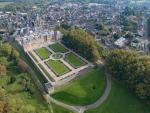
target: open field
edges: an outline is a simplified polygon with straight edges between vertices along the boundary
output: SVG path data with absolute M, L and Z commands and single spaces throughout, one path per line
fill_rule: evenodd
M 49 46 L 54 52 L 58 52 L 65 53 L 69 51 L 64 47 L 58 43 L 54 44 L 53 44 Z
M 44 47 L 42 48 L 36 49 L 35 51 L 36 53 L 42 60 L 47 59 L 48 59 L 51 53 L 45 48 Z
M 58 76 L 60 76 L 70 71 L 68 67 L 67 67 L 61 62 L 57 60 L 57 61 L 50 60 L 47 62 L 46 63 L 50 69 L 53 69 L 51 70 L 55 72 L 54 73 Z
M 72 53 L 68 53 L 66 56 L 65 60 L 71 65 L 75 68 L 78 68 L 84 65 L 86 65 L 86 63 L 81 59 L 79 57 Z
M 80 105 L 86 105 L 92 103 L 94 103 L 102 94 L 104 90 L 106 84 L 106 80 L 105 75 L 102 71 L 103 70 L 98 69 L 94 69 L 88 73 L 84 75 L 78 80 L 74 81 L 68 85 L 62 88 L 55 92 L 52 96 L 57 99 L 61 101 L 69 104 Z
M 0 2 L 0 8 L 4 8 L 6 5 L 14 3 L 12 2 Z
M 108 98 L 99 108 L 92 110 L 86 111 L 86 113 L 115 113 L 113 112 L 118 113 L 150 113 L 150 107 L 149 107 L 135 97 L 135 95 L 134 95 L 127 89 L 119 83 L 117 81 L 113 81 L 112 88 L 112 90 Z

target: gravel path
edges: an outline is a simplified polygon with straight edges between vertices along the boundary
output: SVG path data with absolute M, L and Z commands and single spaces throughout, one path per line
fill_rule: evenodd
M 48 95 L 47 94 L 47 99 L 56 104 L 70 110 L 74 111 L 76 113 L 84 113 L 84 111 L 91 109 L 93 109 L 99 107 L 107 98 L 108 97 L 111 90 L 111 76 L 108 74 L 106 74 L 107 82 L 107 84 L 104 92 L 102 96 L 94 103 L 89 105 L 83 106 L 75 106 L 66 104 L 55 99 Z

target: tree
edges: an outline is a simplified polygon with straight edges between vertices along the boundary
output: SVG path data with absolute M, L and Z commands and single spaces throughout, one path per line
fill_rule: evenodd
M 144 99 L 150 101 L 150 66 L 150 57 L 148 56 L 143 56 L 136 53 L 132 51 L 120 50 L 113 50 L 107 57 L 107 58 L 106 62 L 108 71 L 117 79 L 122 82 L 123 82 L 131 88 L 139 98 Z
M 21 72 L 27 72 L 28 66 L 24 61 L 20 59 L 18 64 L 18 68 L 19 68 Z
M 7 71 L 6 67 L 4 65 L 0 64 L 0 75 L 6 75 Z
M 16 49 L 12 48 L 11 53 L 11 57 L 15 59 L 18 59 L 20 55 Z
M 7 58 L 5 57 L 0 57 L 0 64 L 5 65 L 8 63 Z
M 5 101 L 0 101 L 0 113 L 7 113 L 8 111 L 8 103 L 4 102 Z
M 127 33 L 126 31 L 125 38 L 126 38 L 130 40 L 133 38 L 133 33 L 128 31 Z
M 4 45 L 3 43 L 0 49 L 0 50 L 4 56 L 9 56 L 11 53 L 12 48 L 8 43 L 4 43 Z
M 102 58 L 103 48 L 95 41 L 94 37 L 93 37 L 85 31 L 82 29 L 69 29 L 63 36 L 62 42 L 69 48 L 73 49 L 76 52 L 88 60 L 93 62 L 97 61 L 101 56 Z

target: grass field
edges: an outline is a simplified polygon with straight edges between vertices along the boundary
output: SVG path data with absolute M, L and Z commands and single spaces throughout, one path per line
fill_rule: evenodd
M 6 5 L 14 3 L 12 2 L 0 2 L 0 8 L 4 8 Z
M 84 61 L 74 54 L 73 53 L 69 53 L 68 55 L 67 53 L 65 60 L 71 65 L 75 68 L 78 68 L 86 64 Z
M 86 105 L 92 103 L 94 103 L 102 94 L 104 90 L 106 83 L 105 76 L 101 69 L 94 69 L 82 77 L 78 80 L 74 81 L 68 85 L 62 88 L 55 92 L 52 96 L 57 99 L 61 101 L 69 104 L 80 105 Z
M 134 95 L 129 91 L 121 85 L 115 81 L 114 81 L 112 86 L 112 90 L 108 98 L 99 108 L 92 110 L 86 111 L 86 113 L 150 113 L 150 107 L 149 107 L 136 98 L 135 95 Z
M 34 51 L 37 53 L 37 54 L 42 60 L 47 59 L 48 59 L 51 53 L 45 48 L 43 47 L 44 48 L 40 48 Z
M 70 71 L 68 67 L 67 67 L 61 62 L 57 60 L 57 61 L 50 60 L 47 62 L 46 63 L 50 69 L 52 69 L 53 72 L 58 76 L 60 76 Z
M 58 43 L 54 44 L 53 44 L 49 46 L 54 52 L 58 52 L 65 53 L 69 51 L 64 47 Z
M 51 104 L 53 112 L 56 113 L 73 113 L 73 112 L 61 107 L 54 104 Z

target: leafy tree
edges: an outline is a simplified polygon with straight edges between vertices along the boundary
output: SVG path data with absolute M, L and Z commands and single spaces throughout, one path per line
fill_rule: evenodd
M 106 62 L 108 70 L 113 76 L 114 77 L 118 79 L 119 81 L 123 82 L 129 86 L 135 93 L 138 96 L 142 99 L 150 100 L 150 57 L 148 56 L 142 56 L 132 51 L 120 50 L 113 50 L 108 56 Z
M 20 54 L 17 52 L 19 51 L 17 51 L 13 48 L 12 47 L 11 56 L 12 58 L 17 59 L 19 58 Z
M 0 75 L 6 75 L 7 71 L 6 67 L 5 66 L 0 64 Z
M 98 60 L 102 55 L 103 53 L 103 49 L 94 39 L 94 37 L 93 37 L 85 31 L 81 29 L 69 29 L 66 33 L 65 35 L 64 33 L 63 40 L 62 38 L 64 44 L 68 47 L 72 49 L 79 54 L 88 60 L 94 62 Z
M 127 33 L 126 31 L 125 38 L 126 38 L 131 40 L 133 37 L 133 33 L 128 31 Z
M 3 54 L 5 55 L 3 56 L 9 56 L 11 53 L 12 48 L 8 43 L 4 43 L 3 45 L 2 43 L 0 50 L 2 53 Z
M 8 63 L 7 58 L 5 57 L 0 57 L 0 64 L 5 65 Z

